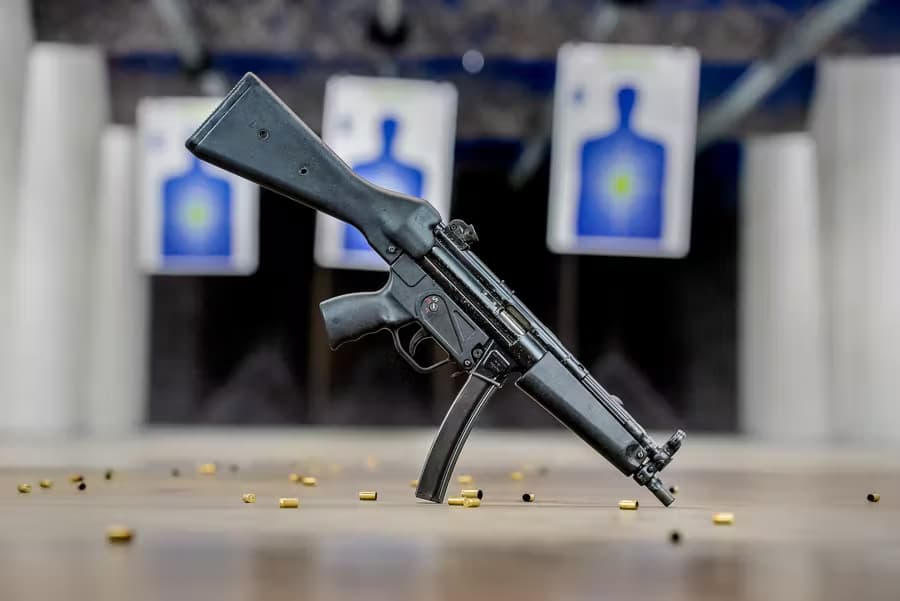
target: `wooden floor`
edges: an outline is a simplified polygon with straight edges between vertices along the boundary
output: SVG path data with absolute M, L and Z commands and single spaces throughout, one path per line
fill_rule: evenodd
M 827 449 L 778 449 L 717 440 L 691 440 L 667 472 L 680 489 L 676 505 L 666 510 L 568 435 L 476 433 L 456 473 L 470 473 L 485 492 L 482 508 L 466 509 L 417 502 L 409 485 L 427 448 L 427 433 L 267 432 L 196 433 L 187 431 L 109 442 L 0 442 L 0 600 L 65 599 L 69 601 L 379 599 L 514 599 L 807 600 L 900 600 L 900 468 L 896 453 Z M 103 534 L 112 523 L 133 527 L 137 536 L 130 545 L 110 545 Z M 318 475 L 318 486 L 308 488 L 287 481 L 291 471 Z M 734 526 L 713 526 L 713 512 L 734 512 Z M 84 473 L 88 489 L 79 492 L 66 476 L 76 470 Z M 619 511 L 618 500 L 637 497 L 641 504 L 637 512 Z M 219 461 L 217 475 L 198 475 L 197 463 Z M 300 509 L 278 509 L 278 497 L 300 497 Z M 359 490 L 378 490 L 378 502 L 359 502 Z M 18 494 L 17 483 L 32 482 L 32 494 Z M 245 491 L 257 494 L 257 504 L 242 504 Z M 880 504 L 865 501 L 870 490 L 883 495 Z M 37 487 L 43 477 L 56 481 L 52 490 Z M 522 503 L 522 492 L 535 492 L 535 504 Z M 117 468 L 111 482 L 102 477 L 106 466 Z M 523 481 L 510 480 L 511 470 L 525 470 Z M 669 541 L 673 530 L 681 533 L 680 545 Z

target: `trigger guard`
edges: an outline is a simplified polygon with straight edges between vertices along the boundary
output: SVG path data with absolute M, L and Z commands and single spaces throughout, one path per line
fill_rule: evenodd
M 424 328 L 420 327 L 418 331 L 413 336 L 408 344 L 408 350 L 411 356 L 414 356 L 419 345 L 426 340 L 431 339 L 433 340 L 433 338 Z
M 429 373 L 442 366 L 448 364 L 451 360 L 449 355 L 445 358 L 430 365 L 426 366 L 422 366 L 404 347 L 400 339 L 399 334 L 403 327 L 391 330 L 393 340 L 396 351 L 401 355 L 414 370 L 420 373 L 425 374 Z M 415 348 L 424 340 L 431 337 L 420 327 L 419 331 L 414 335 L 410 342 L 411 349 L 414 353 Z M 420 336 L 424 331 L 426 335 Z M 415 346 L 412 345 L 415 341 Z

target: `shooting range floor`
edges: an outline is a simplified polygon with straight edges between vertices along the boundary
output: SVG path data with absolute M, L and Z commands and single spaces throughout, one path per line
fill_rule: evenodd
M 64 599 L 68 601 L 386 599 L 654 599 L 677 600 L 820 599 L 847 601 L 900 598 L 900 454 L 861 450 L 773 448 L 719 439 L 690 438 L 666 474 L 666 483 L 680 486 L 676 505 L 666 510 L 567 432 L 516 434 L 475 431 L 455 474 L 469 473 L 486 494 L 480 509 L 450 507 L 416 501 L 410 486 L 428 447 L 431 431 L 368 432 L 284 430 L 184 431 L 150 432 L 127 442 L 25 441 L 0 443 L 0 600 Z M 133 527 L 136 537 L 129 545 L 109 545 L 104 531 L 113 523 Z M 318 486 L 307 487 L 287 481 L 289 471 L 318 474 Z M 734 526 L 713 526 L 713 512 L 734 512 Z M 197 464 L 210 461 L 220 464 L 217 475 L 198 475 Z M 66 477 L 75 471 L 84 473 L 87 489 L 79 492 Z M 278 497 L 300 497 L 300 509 L 278 509 Z M 619 499 L 639 499 L 639 511 L 619 511 Z M 359 502 L 360 490 L 378 490 L 378 502 Z M 18 494 L 17 483 L 31 482 L 32 494 Z M 256 492 L 257 504 L 241 503 L 244 492 Z M 879 504 L 865 501 L 870 490 L 882 494 Z M 513 482 L 508 473 L 524 469 L 525 480 Z M 37 487 L 43 477 L 55 480 L 52 490 Z M 535 504 L 520 501 L 525 491 L 536 493 Z M 669 542 L 673 529 L 682 533 L 680 545 Z M 102 477 L 106 467 L 117 470 L 110 482 Z

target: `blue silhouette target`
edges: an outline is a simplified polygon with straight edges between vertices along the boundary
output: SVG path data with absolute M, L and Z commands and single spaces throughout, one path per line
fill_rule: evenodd
M 232 247 L 231 215 L 232 193 L 229 182 L 205 172 L 200 161 L 192 156 L 190 167 L 185 173 L 166 179 L 163 184 L 162 252 L 166 260 L 191 259 L 230 259 Z
M 665 172 L 665 150 L 662 144 L 652 139 L 641 136 L 632 129 L 631 117 L 637 101 L 637 91 L 631 87 L 621 87 L 617 93 L 619 122 L 616 128 L 604 136 L 586 140 L 581 149 L 581 178 L 579 190 L 576 230 L 578 236 L 596 236 L 644 238 L 661 238 L 663 223 L 663 195 Z
M 372 160 L 355 164 L 352 168 L 356 174 L 374 184 L 392 191 L 416 197 L 421 197 L 423 192 L 423 171 L 415 166 L 403 163 L 394 157 L 394 143 L 398 130 L 398 121 L 392 117 L 387 117 L 381 122 L 382 146 L 379 155 Z M 371 250 L 370 246 L 361 232 L 354 226 L 345 224 L 343 249 L 350 251 Z

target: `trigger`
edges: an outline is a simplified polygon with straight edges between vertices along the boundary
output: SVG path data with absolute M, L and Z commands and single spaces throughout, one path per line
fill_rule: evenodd
M 412 368 L 421 373 L 428 373 L 439 367 L 443 366 L 451 361 L 449 354 L 443 359 L 437 361 L 431 365 L 423 366 L 413 356 L 418 346 L 424 341 L 428 339 L 433 339 L 431 335 L 421 327 L 415 333 L 407 344 L 402 343 L 399 332 L 403 329 L 403 325 L 399 328 L 391 331 L 396 351 L 402 356 Z M 412 326 L 411 323 L 406 325 Z
M 414 356 L 419 345 L 426 340 L 431 338 L 430 334 L 423 328 L 420 327 L 417 331 L 411 338 L 408 344 L 408 350 L 409 354 Z

